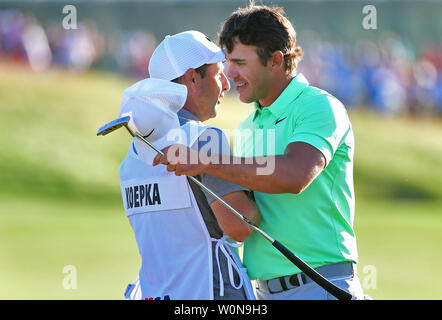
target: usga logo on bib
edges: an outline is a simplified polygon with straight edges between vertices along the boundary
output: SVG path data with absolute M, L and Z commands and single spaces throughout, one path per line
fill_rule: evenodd
M 169 295 L 165 295 L 163 299 L 161 297 L 157 297 L 153 298 L 153 297 L 146 298 L 143 300 L 171 300 Z

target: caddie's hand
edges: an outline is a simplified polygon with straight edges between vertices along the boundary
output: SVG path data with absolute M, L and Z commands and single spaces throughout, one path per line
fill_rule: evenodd
M 203 165 L 199 161 L 199 156 L 198 152 L 183 145 L 175 144 L 170 146 L 163 149 L 164 156 L 159 154 L 154 158 L 152 165 L 155 166 L 159 164 L 167 165 L 167 171 L 171 172 L 175 172 L 175 175 L 179 176 L 184 175 L 192 176 L 197 175 L 203 172 Z

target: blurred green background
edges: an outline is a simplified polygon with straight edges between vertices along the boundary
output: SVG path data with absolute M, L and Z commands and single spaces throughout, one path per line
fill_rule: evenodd
M 140 260 L 132 231 L 123 211 L 118 179 L 118 168 L 126 153 L 131 140 L 125 131 L 118 131 L 106 137 L 95 137 L 98 127 L 117 117 L 122 91 L 139 79 L 140 75 L 130 76 L 115 72 L 115 65 L 104 58 L 87 70 L 71 70 L 58 66 L 39 71 L 0 55 L 0 299 L 122 299 L 126 285 L 137 277 Z M 355 171 L 356 212 L 355 225 L 360 259 L 358 270 L 365 292 L 376 299 L 442 299 L 442 276 L 440 272 L 442 231 L 442 117 L 432 113 L 412 118 L 408 113 L 384 114 L 363 106 L 353 108 L 348 108 L 356 137 Z M 106 5 L 98 4 L 87 13 L 94 13 L 99 28 L 105 29 L 112 24 L 117 31 L 126 23 L 136 26 L 149 25 L 160 40 L 166 32 L 171 33 L 196 28 L 214 37 L 221 21 L 232 11 L 246 2 L 205 3 L 201 14 L 195 13 L 195 6 L 182 1 L 174 11 L 162 9 L 167 18 L 161 26 L 159 3 L 145 5 L 157 8 L 147 12 L 145 22 L 141 16 L 129 22 L 115 13 L 126 8 L 120 2 L 110 3 L 113 15 L 107 15 Z M 295 5 L 309 14 L 298 14 L 299 25 L 308 24 L 312 29 L 317 23 L 319 33 L 326 30 L 349 39 L 354 36 L 340 19 L 310 19 L 316 11 L 323 16 L 332 10 L 359 21 L 341 5 L 341 10 L 329 2 L 309 4 L 302 2 Z M 220 107 L 219 117 L 209 122 L 226 130 L 233 130 L 251 111 L 251 106 L 243 104 L 233 95 L 227 95 Z M 14 6 L 27 9 L 41 19 L 62 19 L 61 9 L 64 4 L 55 1 L 46 4 L 20 3 Z M 390 23 L 395 32 L 409 33 L 411 40 L 419 38 L 419 32 L 403 16 Z M 424 2 L 428 10 L 420 12 L 418 5 L 407 1 L 404 6 L 414 6 L 421 28 L 425 27 L 425 11 L 437 16 L 432 6 L 437 2 Z M 65 266 L 74 266 L 76 273 L 76 288 L 66 288 L 66 279 L 73 275 Z M 394 13 L 394 2 L 376 4 L 387 12 Z M 425 32 L 416 45 L 434 40 L 435 36 Z M 350 5 L 347 10 L 360 13 L 361 3 Z M 285 6 L 293 10 L 294 3 L 280 2 Z M 177 18 L 188 21 L 185 25 L 176 22 Z M 133 9 L 143 5 L 136 2 L 131 4 Z M 204 19 L 191 19 L 193 11 L 197 18 L 204 15 Z M 0 10 L 13 5 L 1 3 Z M 379 34 L 370 33 L 368 37 L 376 38 Z M 80 1 L 79 9 L 86 5 Z

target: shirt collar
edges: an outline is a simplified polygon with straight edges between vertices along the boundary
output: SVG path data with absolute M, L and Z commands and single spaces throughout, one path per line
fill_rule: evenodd
M 308 80 L 305 77 L 301 72 L 293 78 L 277 99 L 269 106 L 265 108 L 271 112 L 276 118 L 280 116 L 286 109 L 288 104 L 295 100 L 301 93 L 309 84 Z M 261 108 L 258 101 L 255 101 L 254 104 L 255 113 L 253 117 L 253 122 L 258 114 L 263 108 Z
M 180 125 L 182 125 L 186 123 L 191 121 L 195 121 L 200 122 L 199 118 L 192 113 L 186 109 L 182 108 L 177 113 L 180 123 Z

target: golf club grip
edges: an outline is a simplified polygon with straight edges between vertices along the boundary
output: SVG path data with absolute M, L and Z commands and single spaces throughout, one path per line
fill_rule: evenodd
M 276 240 L 271 244 L 278 250 L 303 272 L 315 282 L 331 294 L 340 300 L 352 300 L 352 295 L 344 290 L 338 287 L 331 282 L 325 278 L 315 270 L 294 254 L 287 248 Z

